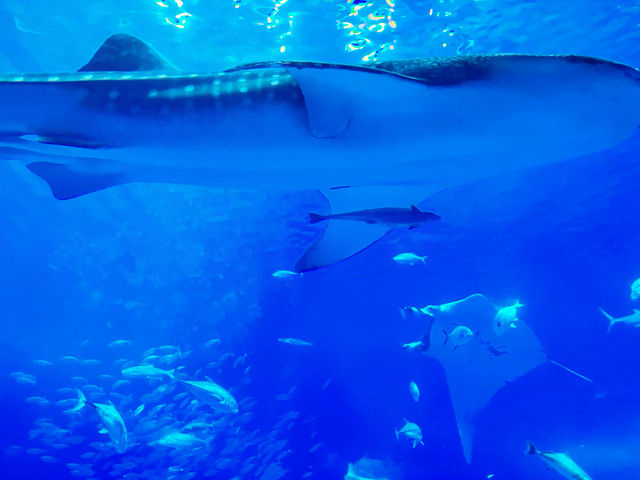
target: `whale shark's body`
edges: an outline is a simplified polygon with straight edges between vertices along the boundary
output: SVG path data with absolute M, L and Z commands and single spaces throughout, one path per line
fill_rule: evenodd
M 66 199 L 127 182 L 170 182 L 224 187 L 287 190 L 321 189 L 341 203 L 341 211 L 407 206 L 445 188 L 525 168 L 564 160 L 607 149 L 630 136 L 640 123 L 640 73 L 631 67 L 590 57 L 562 56 L 493 55 L 383 62 L 373 68 L 299 62 L 254 64 L 219 73 L 188 73 L 177 71 L 154 50 L 133 37 L 118 35 L 109 38 L 87 65 L 77 73 L 0 75 L 0 158 L 23 161 L 29 169 L 46 180 L 57 198 Z M 324 237 L 298 261 L 298 271 L 315 268 L 350 256 L 388 231 L 390 227 L 361 225 L 330 227 Z M 343 234 L 332 234 L 335 227 Z

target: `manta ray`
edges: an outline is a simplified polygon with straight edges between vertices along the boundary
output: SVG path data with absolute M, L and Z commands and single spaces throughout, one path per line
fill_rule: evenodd
M 427 320 L 427 331 L 421 341 L 415 343 L 413 349 L 438 361 L 446 374 L 449 391 L 465 459 L 471 461 L 473 440 L 476 418 L 498 391 L 536 367 L 548 362 L 587 382 L 592 382 L 589 378 L 551 359 L 544 349 L 531 327 L 520 318 L 516 326 L 497 333 L 493 326 L 493 320 L 499 308 L 482 294 L 476 293 L 462 299 L 440 305 L 428 305 L 424 308 L 410 307 L 405 308 L 418 315 L 425 315 Z M 453 349 L 447 339 L 451 331 L 462 326 L 474 333 L 467 341 Z
M 640 122 L 640 72 L 629 66 L 584 56 L 484 55 L 387 61 L 365 66 L 304 62 L 267 62 L 241 66 L 222 72 L 182 72 L 149 45 L 130 35 L 118 34 L 108 38 L 86 65 L 72 73 L 0 75 L 0 158 L 19 161 L 49 184 L 55 198 L 68 199 L 129 182 L 168 182 L 228 188 L 284 190 L 321 190 L 330 202 L 332 214 L 382 208 L 407 208 L 444 189 L 530 167 L 561 161 L 608 149 L 631 136 Z M 296 261 L 297 272 L 315 269 L 348 258 L 385 235 L 392 227 L 386 224 L 329 220 L 322 236 Z

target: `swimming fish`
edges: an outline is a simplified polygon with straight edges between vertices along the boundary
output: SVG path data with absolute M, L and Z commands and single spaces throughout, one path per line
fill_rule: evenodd
M 398 263 L 412 266 L 419 263 L 426 263 L 427 256 L 419 256 L 414 253 L 409 252 L 407 253 L 402 253 L 397 255 L 393 257 L 393 260 Z
M 638 278 L 631 284 L 630 289 L 630 299 L 633 301 L 638 300 L 640 297 L 640 278 Z
M 413 442 L 413 449 L 419 444 L 424 445 L 422 438 L 422 433 L 420 427 L 416 424 L 407 420 L 408 419 L 402 419 L 405 423 L 403 427 L 399 430 L 395 429 L 396 439 L 399 439 L 400 435 L 405 436 Z
M 239 412 L 238 404 L 233 395 L 221 386 L 211 381 L 196 381 L 180 380 L 195 397 L 211 406 L 216 410 L 226 413 L 231 413 L 235 414 Z
M 419 388 L 415 382 L 410 380 L 409 389 L 411 396 L 415 402 L 418 402 L 420 397 L 420 392 Z
M 291 345 L 300 346 L 313 346 L 313 344 L 305 340 L 300 339 L 296 338 L 285 337 L 281 338 L 277 338 L 278 342 Z
M 311 224 L 330 219 L 360 221 L 369 224 L 382 224 L 393 227 L 405 226 L 411 229 L 419 226 L 422 224 L 440 219 L 441 217 L 431 212 L 426 212 L 420 211 L 415 205 L 408 208 L 385 208 L 369 209 L 351 212 L 336 214 L 321 215 L 316 213 L 309 213 L 309 219 Z
M 355 468 L 353 464 L 349 463 L 348 466 L 348 470 L 344 477 L 344 480 L 388 480 L 387 477 L 380 477 L 364 476 L 357 474 Z
M 17 383 L 23 384 L 36 385 L 36 376 L 34 375 L 28 374 L 24 372 L 11 372 L 10 375 Z
M 108 404 L 94 403 L 88 401 L 83 393 L 80 389 L 76 389 L 78 397 L 76 406 L 70 409 L 70 411 L 79 411 L 86 405 L 92 406 L 96 411 L 103 425 L 104 429 L 109 436 L 115 448 L 118 453 L 125 453 L 127 446 L 127 430 L 124 421 L 114 405 L 110 401 Z
M 412 342 L 404 344 L 400 347 L 408 351 L 416 352 L 420 352 L 424 351 L 429 347 L 422 342 L 424 341 L 414 341 L 416 342 Z
M 174 371 L 165 370 L 155 367 L 152 365 L 139 365 L 127 368 L 126 368 L 121 371 L 123 375 L 128 378 L 163 378 L 161 377 L 166 376 L 173 380 L 174 380 L 176 371 L 177 369 L 172 370 Z
M 298 272 L 319 268 L 350 257 L 387 234 L 395 222 L 387 209 L 399 208 L 407 214 L 407 205 L 414 205 L 444 189 L 532 167 L 576 158 L 615 146 L 633 134 L 640 123 L 640 73 L 629 66 L 590 57 L 570 55 L 482 55 L 386 61 L 362 67 L 308 62 L 269 62 L 240 66 L 223 72 L 205 73 L 181 72 L 150 46 L 130 35 L 120 34 L 109 37 L 79 72 L 0 75 L 0 158 L 20 162 L 47 183 L 56 199 L 68 199 L 130 182 L 182 183 L 228 188 L 284 190 L 320 190 L 331 203 L 331 218 L 321 236 L 295 263 Z M 365 212 L 356 223 L 336 220 L 344 212 L 353 218 L 355 212 Z
M 184 433 L 177 431 L 169 431 L 156 440 L 149 443 L 149 445 L 154 446 L 156 445 L 166 447 L 177 449 L 189 448 L 199 444 L 204 445 L 208 443 L 205 440 L 201 439 L 190 433 Z
M 421 313 L 429 320 L 427 331 L 419 343 L 422 352 L 438 361 L 444 369 L 465 459 L 471 461 L 475 420 L 480 412 L 500 389 L 539 365 L 549 362 L 586 381 L 591 380 L 549 358 L 532 329 L 522 320 L 518 322 L 518 327 L 501 336 L 497 335 L 493 328 L 493 321 L 498 308 L 484 295 L 476 293 L 459 300 L 438 305 L 428 305 L 421 309 L 408 308 L 408 310 Z M 448 345 L 455 329 L 464 326 L 462 340 L 469 342 L 462 348 L 453 349 Z
M 443 331 L 445 338 L 443 345 L 445 345 L 448 343 L 452 345 L 454 350 L 458 347 L 465 344 L 469 343 L 475 334 L 470 328 L 463 325 L 457 325 L 452 331 L 448 333 L 443 328 Z
M 526 453 L 530 455 L 537 455 L 541 458 L 548 464 L 550 468 L 554 470 L 564 477 L 570 480 L 592 480 L 592 477 L 585 472 L 578 464 L 565 453 L 547 452 L 539 451 L 530 441 L 527 445 Z
M 518 300 L 516 303 L 499 309 L 496 313 L 493 319 L 493 330 L 496 335 L 501 335 L 510 328 L 517 328 L 516 324 L 518 320 L 517 315 L 517 309 L 524 306 Z
M 640 310 L 636 309 L 633 309 L 633 313 L 629 315 L 621 317 L 615 318 L 610 315 L 601 308 L 599 309 L 605 317 L 609 320 L 609 324 L 607 332 L 610 332 L 612 328 L 615 324 L 621 323 L 636 327 L 640 327 Z
M 303 275 L 300 273 L 287 270 L 279 270 L 272 273 L 272 277 L 281 279 L 285 278 L 289 278 Z

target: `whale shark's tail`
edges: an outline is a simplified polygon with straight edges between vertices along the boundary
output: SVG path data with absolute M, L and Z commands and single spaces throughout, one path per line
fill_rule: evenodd
M 611 330 L 611 329 L 616 322 L 617 320 L 610 315 L 601 308 L 599 309 L 601 312 L 609 321 L 609 325 L 607 331 L 608 334 Z

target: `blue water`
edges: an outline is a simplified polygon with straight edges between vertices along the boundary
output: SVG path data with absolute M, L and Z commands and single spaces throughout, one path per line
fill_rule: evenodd
M 195 478 L 252 479 L 344 478 L 348 464 L 370 457 L 368 477 L 399 479 L 561 479 L 538 459 L 522 453 L 530 440 L 543 450 L 566 452 L 595 479 L 640 478 L 640 331 L 622 324 L 609 332 L 599 307 L 618 317 L 633 311 L 628 287 L 640 274 L 640 201 L 638 197 L 640 135 L 609 151 L 441 192 L 420 205 L 444 216 L 442 222 L 410 231 L 397 231 L 348 261 L 295 278 L 273 279 L 274 270 L 288 269 L 320 230 L 307 223 L 307 212 L 328 208 L 320 194 L 235 191 L 171 185 L 124 185 L 66 202 L 53 199 L 46 185 L 18 165 L 0 164 L 0 479 L 74 478 L 179 479 Z M 0 6 L 0 72 L 72 71 L 84 64 L 110 33 L 126 32 L 147 40 L 183 69 L 218 69 L 266 59 L 299 59 L 354 63 L 422 56 L 509 52 L 585 54 L 639 66 L 640 8 L 630 1 L 515 2 L 483 1 L 348 2 L 342 1 L 188 1 L 166 1 L 167 8 L 152 1 L 57 2 L 5 1 Z M 525 305 L 519 318 L 530 325 L 551 357 L 594 380 L 590 384 L 545 363 L 501 389 L 477 418 L 472 463 L 463 457 L 444 372 L 435 360 L 399 348 L 423 336 L 424 323 L 398 313 L 402 306 L 450 303 L 478 291 L 503 306 L 519 298 Z M 141 363 L 145 350 L 171 344 L 177 354 L 158 365 L 203 380 L 208 377 L 228 389 L 239 402 L 239 414 L 214 418 L 209 407 L 195 404 L 178 382 L 137 379 L 116 388 L 123 366 Z M 72 415 L 62 400 L 75 398 L 71 388 L 90 385 L 103 389 L 92 401 L 113 401 L 128 426 L 131 447 L 123 454 L 116 453 L 91 409 Z M 162 432 L 197 419 L 219 423 L 195 434 L 209 443 L 178 449 L 150 445 Z M 415 448 L 393 434 L 405 417 L 421 426 L 424 445 Z M 427 265 L 411 267 L 392 262 L 394 254 L 411 251 L 428 256 Z M 312 348 L 277 342 L 280 336 L 312 341 Z M 385 29 L 374 33 L 369 15 L 387 17 Z M 410 379 L 419 384 L 422 396 L 416 404 L 407 391 Z M 35 375 L 35 384 L 17 382 L 10 372 Z M 353 7 L 364 26 L 352 31 Z M 42 406 L 25 400 L 36 395 L 47 400 Z M 146 410 L 134 417 L 133 410 L 143 402 Z M 119 338 L 131 344 L 108 347 Z M 32 363 L 47 359 L 49 367 Z M 220 344 L 204 346 L 216 337 Z

